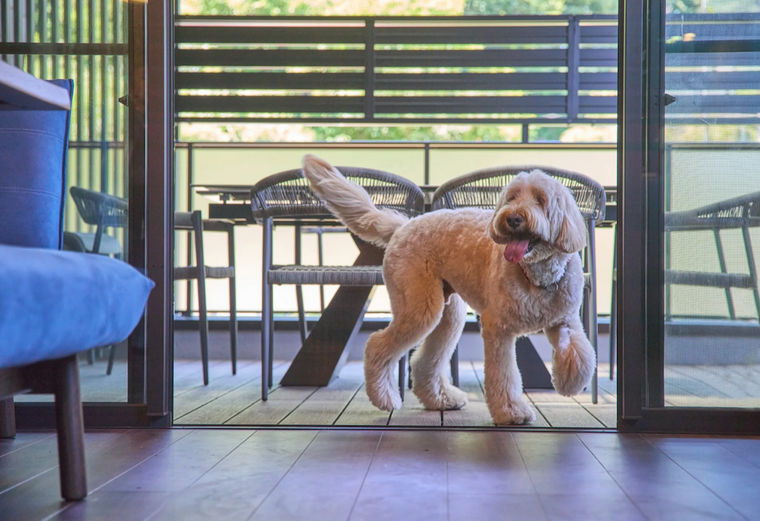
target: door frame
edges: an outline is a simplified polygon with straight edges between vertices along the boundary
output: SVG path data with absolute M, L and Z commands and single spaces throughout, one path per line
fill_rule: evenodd
M 618 176 L 619 200 L 617 248 L 618 278 L 618 427 L 619 431 L 718 434 L 760 434 L 760 409 L 692 407 L 664 407 L 664 233 L 664 68 L 665 2 L 654 0 L 621 0 L 619 14 L 618 117 Z

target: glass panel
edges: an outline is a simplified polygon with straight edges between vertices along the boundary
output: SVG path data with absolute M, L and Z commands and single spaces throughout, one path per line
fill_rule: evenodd
M 128 114 L 125 106 L 118 99 L 128 93 L 127 3 L 113 0 L 27 0 L 23 2 L 15 0 L 0 3 L 0 58 L 44 79 L 73 78 L 74 87 L 69 147 L 64 225 L 64 249 L 92 252 L 98 244 L 98 253 L 128 260 L 127 237 L 128 156 L 126 143 Z M 95 349 L 82 355 L 80 367 L 82 398 L 85 402 L 126 402 L 128 385 L 127 343 Z M 98 233 L 98 208 L 111 207 L 111 215 L 102 230 L 102 235 Z M 143 388 L 142 370 L 134 372 L 130 387 Z M 40 401 L 40 395 L 17 396 L 16 401 Z M 109 357 L 114 354 L 113 369 L 109 371 Z M 81 200 L 81 204 L 75 202 L 75 195 Z
M 729 12 L 729 3 L 713 2 L 698 8 L 706 12 L 680 13 L 686 2 L 668 1 L 665 54 L 665 93 L 675 98 L 665 109 L 664 243 L 665 251 L 664 301 L 665 341 L 665 402 L 666 406 L 760 407 L 760 299 L 757 274 L 760 240 L 760 146 L 758 106 L 760 99 L 760 17 L 756 3 L 742 6 L 746 12 Z

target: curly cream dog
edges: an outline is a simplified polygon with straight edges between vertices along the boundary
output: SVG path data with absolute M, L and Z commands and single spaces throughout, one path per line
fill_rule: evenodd
M 331 212 L 359 237 L 384 248 L 384 278 L 394 316 L 388 327 L 369 336 L 364 355 L 366 391 L 372 403 L 383 411 L 400 408 L 402 403 L 393 375 L 394 366 L 405 351 L 422 342 L 412 358 L 413 392 L 427 409 L 460 409 L 468 403 L 466 393 L 451 384 L 447 376 L 448 362 L 463 330 L 467 302 L 481 317 L 485 354 L 485 398 L 495 424 L 520 424 L 534 421 L 535 413 L 523 395 L 522 378 L 516 363 L 515 341 L 518 336 L 543 330 L 553 347 L 552 383 L 562 395 L 578 394 L 588 383 L 595 367 L 595 353 L 583 330 L 579 315 L 584 281 L 579 254 L 586 241 L 583 219 L 569 190 L 540 170 L 519 174 L 502 193 L 495 212 L 472 209 L 434 211 L 410 220 L 398 213 L 374 207 L 367 193 L 322 159 L 308 155 L 303 159 L 303 170 L 315 193 L 324 200 Z

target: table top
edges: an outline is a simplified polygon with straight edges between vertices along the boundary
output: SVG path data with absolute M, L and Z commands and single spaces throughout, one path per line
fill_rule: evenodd
M 220 202 L 237 201 L 250 201 L 251 197 L 251 189 L 253 185 L 225 184 L 191 184 L 190 188 L 194 190 L 197 194 Z
M 35 77 L 0 59 L 0 108 L 16 108 L 33 110 L 70 109 L 70 100 L 68 92 L 63 88 Z

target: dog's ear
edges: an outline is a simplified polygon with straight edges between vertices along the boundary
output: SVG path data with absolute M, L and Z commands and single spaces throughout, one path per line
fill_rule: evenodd
M 579 251 L 585 247 L 586 243 L 586 228 L 584 219 L 577 206 L 569 190 L 566 189 L 561 191 L 557 201 L 557 217 L 562 220 L 559 223 L 557 237 L 555 241 L 555 246 L 565 253 L 574 253 Z

